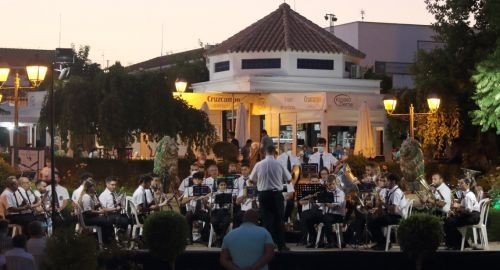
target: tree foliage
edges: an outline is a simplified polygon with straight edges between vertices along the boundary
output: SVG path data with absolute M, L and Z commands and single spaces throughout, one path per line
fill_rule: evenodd
M 96 66 L 87 59 L 88 53 L 88 45 L 77 51 L 76 66 L 72 67 L 72 75 L 69 80 L 64 82 L 58 82 L 54 95 L 55 105 L 55 124 L 62 137 L 66 138 L 67 130 L 71 132 L 72 138 L 97 135 L 99 143 L 108 148 L 122 148 L 134 141 L 134 137 L 144 132 L 157 141 L 167 135 L 175 138 L 177 136 L 188 145 L 207 149 L 215 140 L 215 129 L 209 122 L 207 115 L 188 105 L 183 101 L 173 97 L 174 83 L 177 73 L 185 72 L 185 78 L 192 82 L 206 78 L 202 71 L 202 61 L 181 61 L 176 65 L 165 72 L 143 72 L 136 74 L 129 74 L 119 62 L 112 66 L 105 72 L 93 70 Z M 40 121 L 42 125 L 48 125 L 50 118 L 50 103 L 47 98 L 41 111 Z
M 498 42 L 496 51 L 489 57 L 478 65 L 473 79 L 476 84 L 476 91 L 473 97 L 474 100 L 479 109 L 473 111 L 471 114 L 474 124 L 481 126 L 483 133 L 491 128 L 496 129 L 496 133 L 500 135 L 500 42 Z
M 423 149 L 435 149 L 441 155 L 447 146 L 450 146 L 455 139 L 459 137 L 461 126 L 459 109 L 456 106 L 453 111 L 438 110 L 436 113 L 426 116 L 424 120 L 417 127 L 417 133 L 421 140 Z

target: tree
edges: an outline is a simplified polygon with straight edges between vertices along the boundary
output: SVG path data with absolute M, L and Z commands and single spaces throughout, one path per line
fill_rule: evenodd
M 436 92 L 443 100 L 440 110 L 450 115 L 454 114 L 456 108 L 460 108 L 460 134 L 456 142 L 463 147 L 482 142 L 478 137 L 478 133 L 469 116 L 470 112 L 477 109 L 476 105 L 471 99 L 476 87 L 471 78 L 477 64 L 487 58 L 496 48 L 495 44 L 500 33 L 500 20 L 498 15 L 500 11 L 500 1 L 488 0 L 426 0 L 427 8 L 437 21 L 432 25 L 437 34 L 435 41 L 440 43 L 433 51 L 418 51 L 412 70 L 415 75 L 416 98 L 418 104 L 425 104 L 425 99 L 430 92 Z M 475 151 L 475 148 L 467 148 L 466 151 Z
M 500 135 L 500 42 L 499 40 L 496 51 L 492 55 L 482 62 L 478 64 L 475 75 L 473 76 L 473 80 L 476 84 L 476 91 L 473 97 L 474 100 L 479 109 L 475 110 L 471 113 L 473 123 L 481 126 L 483 132 L 487 131 L 491 128 L 496 129 L 496 133 Z

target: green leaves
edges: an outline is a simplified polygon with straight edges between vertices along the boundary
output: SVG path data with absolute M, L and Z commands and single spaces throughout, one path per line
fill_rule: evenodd
M 496 129 L 496 133 L 500 135 L 500 43 L 499 43 L 495 52 L 484 61 L 478 64 L 475 74 L 472 78 L 476 85 L 476 90 L 473 96 L 473 100 L 474 100 L 479 109 L 475 110 L 470 113 L 473 123 L 482 127 L 481 129 L 484 133 L 490 129 Z

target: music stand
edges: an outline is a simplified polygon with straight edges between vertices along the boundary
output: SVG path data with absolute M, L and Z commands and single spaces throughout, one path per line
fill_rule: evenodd
M 297 197 L 299 200 L 309 195 L 316 194 L 314 193 L 320 192 L 325 190 L 325 189 L 324 185 L 318 184 L 297 184 L 296 189 L 297 193 Z
M 193 196 L 197 197 L 200 196 L 204 196 L 210 193 L 210 188 L 207 186 L 193 186 Z
M 335 201 L 334 194 L 330 192 L 322 192 L 320 194 L 319 192 L 317 199 L 319 204 L 320 203 L 334 203 Z
M 232 202 L 232 194 L 230 193 L 222 193 L 220 194 L 216 194 L 215 196 L 214 203 L 219 205 L 220 206 L 227 204 L 231 204 Z

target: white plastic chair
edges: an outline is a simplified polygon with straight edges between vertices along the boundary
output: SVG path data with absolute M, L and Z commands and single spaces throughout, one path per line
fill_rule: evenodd
M 213 241 L 213 239 L 216 235 L 212 224 L 210 222 L 210 231 L 209 235 L 208 248 L 211 248 Z M 229 225 L 226 233 L 231 231 L 233 226 L 233 225 L 232 221 Z
M 458 229 L 462 236 L 461 247 L 461 251 L 465 250 L 464 249 L 465 242 L 467 230 L 468 228 L 472 228 L 474 244 L 478 245 L 477 238 L 477 234 L 476 229 L 479 230 L 479 234 L 482 248 L 485 250 L 489 250 L 489 244 L 487 234 L 487 230 L 486 226 L 488 217 L 490 203 L 491 203 L 489 198 L 485 198 L 479 202 L 480 206 L 480 219 L 477 224 L 460 227 Z
M 137 207 L 131 198 L 132 197 L 127 197 L 127 203 L 130 208 L 132 214 L 135 222 L 132 227 L 131 240 L 134 240 L 139 236 L 141 236 L 143 232 L 143 225 L 140 221 L 138 215 Z M 131 248 L 130 246 L 131 250 L 134 246 L 134 242 L 132 241 Z
M 397 240 L 397 230 L 399 226 L 399 224 L 394 224 L 392 225 L 388 225 L 388 226 L 384 228 L 386 236 L 386 240 L 385 251 L 388 251 L 390 243 L 391 230 L 392 231 L 394 231 L 396 238 L 396 242 Z M 414 201 L 413 199 L 409 201 L 405 208 L 402 212 L 402 219 L 405 219 L 411 216 Z
M 75 206 L 75 210 L 78 220 L 77 226 L 75 229 L 77 233 L 81 233 L 86 229 L 96 233 L 98 238 L 99 246 L 101 249 L 103 244 L 102 237 L 102 231 L 101 227 L 97 226 L 89 226 L 85 224 L 81 207 L 77 204 Z
M 6 265 L 6 269 L 11 270 L 36 270 L 37 268 L 34 260 L 31 260 L 27 258 L 15 256 L 5 256 Z
M 340 250 L 342 250 L 342 242 L 341 238 L 342 232 L 341 228 L 343 227 L 343 223 L 336 223 L 332 225 L 332 228 L 335 233 L 336 233 L 337 237 L 337 243 Z M 321 239 L 322 230 L 324 226 L 324 223 L 319 223 L 317 227 L 317 235 L 316 240 L 315 247 L 318 248 L 319 243 Z

